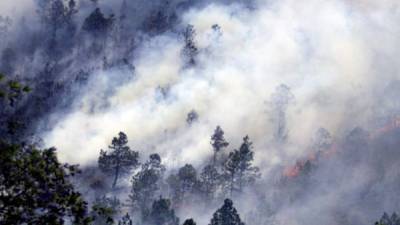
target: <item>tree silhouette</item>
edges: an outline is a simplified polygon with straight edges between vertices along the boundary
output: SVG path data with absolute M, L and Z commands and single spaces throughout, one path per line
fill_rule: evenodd
M 193 219 L 188 219 L 184 221 L 183 225 L 196 225 L 196 224 Z
M 135 174 L 132 178 L 132 184 L 131 193 L 129 197 L 134 209 L 142 212 L 142 216 L 146 215 L 152 203 L 156 198 L 157 192 L 159 191 L 165 169 L 165 168 L 161 163 L 161 157 L 157 154 L 152 154 L 147 162 L 143 164 L 141 170 Z
M 250 142 L 249 137 L 245 136 L 239 150 L 234 150 L 230 153 L 228 158 L 224 165 L 225 179 L 229 184 L 230 192 L 231 196 L 234 190 L 241 192 L 245 185 L 253 183 L 260 175 L 259 172 L 259 168 L 252 166 L 252 162 L 254 158 L 254 153 L 252 150 L 252 142 Z
M 220 177 L 220 175 L 216 168 L 212 165 L 208 165 L 203 168 L 203 169 L 200 175 L 200 180 L 201 190 L 202 192 L 205 196 L 207 200 L 212 200 L 217 189 Z
M 217 155 L 221 150 L 229 145 L 229 143 L 225 140 L 224 136 L 224 132 L 221 128 L 220 126 L 217 126 L 215 130 L 213 135 L 211 137 L 211 144 L 213 148 L 214 153 L 213 158 L 213 163 L 215 167 L 216 165 L 216 161 Z
M 0 218 L 1 224 L 53 224 L 57 225 L 62 224 L 67 220 L 71 221 L 74 224 L 90 224 L 91 218 L 87 216 L 87 204 L 82 198 L 81 194 L 75 190 L 69 179 L 78 172 L 77 167 L 66 164 L 59 163 L 56 156 L 56 150 L 53 148 L 42 150 L 38 150 L 30 146 L 22 147 L 18 145 L 11 145 L 1 142 L 0 147 Z
M 294 102 L 294 96 L 288 86 L 284 84 L 282 84 L 277 87 L 275 91 L 271 96 L 270 101 L 270 105 L 272 109 L 272 119 L 274 123 L 275 128 L 274 133 L 274 137 L 277 143 L 281 144 L 287 141 L 288 135 L 288 131 L 286 122 L 286 118 L 287 110 L 289 105 Z
M 160 197 L 159 199 L 153 202 L 152 208 L 148 218 L 147 219 L 148 224 L 151 225 L 178 225 L 179 221 L 178 216 L 177 218 L 173 209 L 171 209 L 171 203 L 169 199 L 165 199 Z
M 131 150 L 127 144 L 128 142 L 126 134 L 120 132 L 118 137 L 113 138 L 111 146 L 109 146 L 110 151 L 109 152 L 101 150 L 100 155 L 98 162 L 99 167 L 103 172 L 113 174 L 114 178 L 112 185 L 113 188 L 115 188 L 117 184 L 119 177 L 128 173 L 134 168 L 136 168 L 139 164 L 138 160 L 139 156 L 138 152 Z
M 241 220 L 239 215 L 236 210 L 233 206 L 233 202 L 229 199 L 225 199 L 224 204 L 221 208 L 217 210 L 214 214 L 210 224 L 208 225 L 245 225 Z

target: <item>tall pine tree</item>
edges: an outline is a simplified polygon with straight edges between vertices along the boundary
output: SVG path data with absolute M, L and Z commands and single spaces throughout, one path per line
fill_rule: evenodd
M 215 212 L 211 221 L 209 225 L 245 225 L 241 220 L 239 215 L 236 210 L 233 206 L 233 202 L 229 199 L 225 199 L 224 204 L 222 207 Z
M 225 140 L 224 136 L 224 132 L 221 128 L 220 126 L 217 126 L 215 130 L 213 135 L 211 137 L 211 144 L 213 148 L 214 153 L 213 158 L 213 163 L 215 167 L 216 165 L 217 154 L 221 151 L 221 150 L 229 145 L 229 143 Z
M 153 202 L 152 208 L 150 213 L 148 217 L 145 221 L 150 225 L 178 225 L 179 223 L 179 219 L 175 214 L 174 210 L 172 209 L 171 208 L 171 203 L 169 199 L 165 199 L 160 197 L 159 199 Z
M 220 177 L 220 175 L 217 169 L 212 165 L 208 165 L 203 168 L 203 169 L 200 175 L 200 185 L 201 191 L 204 195 L 206 199 L 207 200 L 211 200 L 214 198 L 214 194 L 217 190 Z
M 100 156 L 98 162 L 99 167 L 103 172 L 107 173 L 112 174 L 114 178 L 113 180 L 112 187 L 115 188 L 120 177 L 130 172 L 134 168 L 136 168 L 139 164 L 138 160 L 139 156 L 138 152 L 131 150 L 129 146 L 127 146 L 128 141 L 125 133 L 120 132 L 118 137 L 113 137 L 112 143 L 109 147 L 110 151 L 108 152 L 101 149 Z
M 147 162 L 143 164 L 141 170 L 135 174 L 132 178 L 132 186 L 131 193 L 129 196 L 131 202 L 132 202 L 134 210 L 141 211 L 142 216 L 146 216 L 152 203 L 156 198 L 158 191 L 159 191 L 165 169 L 165 168 L 161 163 L 161 157 L 157 154 L 152 154 Z
M 254 167 L 252 164 L 254 157 L 254 153 L 252 150 L 252 142 L 250 142 L 249 137 L 245 136 L 239 150 L 234 150 L 230 153 L 228 158 L 224 166 L 224 174 L 225 180 L 229 185 L 229 189 L 231 196 L 234 191 L 241 192 L 246 185 L 251 184 L 260 176 L 258 167 Z

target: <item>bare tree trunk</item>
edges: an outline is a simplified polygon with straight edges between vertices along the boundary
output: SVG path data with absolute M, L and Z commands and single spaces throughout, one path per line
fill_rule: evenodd
M 121 166 L 117 165 L 115 172 L 114 180 L 112 186 L 113 190 L 116 186 L 119 175 L 119 171 L 120 167 Z
M 234 187 L 234 173 L 232 173 L 231 176 L 231 182 L 230 197 L 232 198 L 233 191 Z
M 244 172 L 240 171 L 239 178 L 239 189 L 240 193 L 242 190 L 242 185 L 243 187 L 242 181 L 243 173 Z
M 217 152 L 215 151 L 214 150 L 213 160 L 213 164 L 214 168 L 216 165 L 216 156 Z

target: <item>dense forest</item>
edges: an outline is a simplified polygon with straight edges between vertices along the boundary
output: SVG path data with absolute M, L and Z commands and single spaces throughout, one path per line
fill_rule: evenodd
M 400 165 L 400 57 L 397 47 L 399 39 L 400 4 L 393 0 L 376 3 L 372 0 L 335 0 L 328 2 L 309 0 L 303 3 L 293 0 L 166 0 L 5 0 L 0 5 L 0 224 L 182 225 L 313 225 L 321 224 L 344 225 L 400 225 Z

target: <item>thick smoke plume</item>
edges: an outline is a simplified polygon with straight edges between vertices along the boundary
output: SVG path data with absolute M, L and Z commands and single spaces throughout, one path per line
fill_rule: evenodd
M 143 159 L 153 153 L 160 153 L 167 168 L 174 170 L 189 162 L 199 168 L 213 156 L 209 138 L 218 124 L 224 129 L 226 139 L 230 142 L 229 149 L 238 148 L 244 136 L 248 134 L 254 144 L 255 164 L 261 168 L 262 178 L 246 197 L 237 197 L 238 210 L 246 219 L 247 224 L 370 224 L 384 212 L 400 210 L 398 189 L 400 182 L 398 168 L 400 162 L 398 117 L 400 112 L 400 54 L 397 46 L 400 40 L 400 3 L 394 0 L 377 1 L 369 0 L 315 0 L 299 1 L 295 0 L 265 1 L 171 1 L 165 10 L 170 12 L 170 24 L 155 30 L 143 30 L 144 17 L 163 5 L 162 1 L 132 1 L 127 8 L 129 35 L 135 36 L 133 46 L 108 46 L 104 54 L 111 60 L 124 55 L 125 64 L 121 66 L 103 66 L 104 62 L 86 59 L 75 46 L 64 71 L 57 79 L 68 86 L 69 97 L 58 96 L 61 106 L 40 116 L 33 129 L 41 133 L 44 147 L 57 146 L 60 160 L 85 166 L 96 163 L 100 150 L 106 148 L 120 130 L 127 134 L 131 148 L 139 151 Z M 214 208 L 205 215 L 194 206 L 180 214 L 192 214 L 199 224 L 206 224 Z M 79 74 L 74 68 L 83 68 L 86 80 L 83 84 L 70 83 L 67 73 Z M 121 2 L 99 1 L 108 14 L 120 10 Z M 13 9 L 23 3 L 0 3 L 0 8 L 11 10 L 21 19 L 22 12 Z M 305 179 L 301 172 L 308 162 L 313 169 Z M 187 29 L 193 28 L 189 41 L 196 49 L 188 50 Z M 196 119 L 187 123 L 189 112 L 196 112 Z M 328 148 L 320 140 L 329 136 Z M 86 14 L 90 13 L 90 3 L 82 1 L 88 9 Z M 84 13 L 80 12 L 78 20 L 84 21 Z M 323 156 L 317 154 L 322 148 L 325 152 Z M 263 210 L 254 211 L 254 204 Z M 36 58 L 38 65 L 45 59 Z

